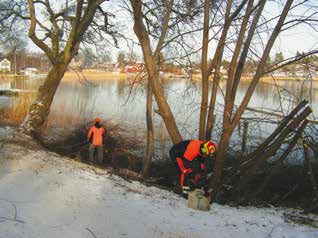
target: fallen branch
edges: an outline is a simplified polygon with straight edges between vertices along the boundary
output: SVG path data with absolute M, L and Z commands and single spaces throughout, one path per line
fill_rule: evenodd
M 275 163 L 275 165 L 270 174 L 264 181 L 263 183 L 257 191 L 253 196 L 256 196 L 262 192 L 267 186 L 272 178 L 278 171 L 280 167 L 281 166 L 282 166 L 284 161 L 289 153 L 290 153 L 292 149 L 296 144 L 300 138 L 304 130 L 308 123 L 307 119 L 306 121 L 305 119 L 301 126 L 298 130 L 288 147 L 280 157 Z
M 310 225 L 316 228 L 318 227 L 318 221 L 311 218 L 298 215 L 290 214 L 285 213 L 284 215 L 283 213 L 284 220 L 287 222 L 292 222 L 298 224 L 306 225 Z
M 265 148 L 269 146 L 269 145 L 281 132 L 288 124 L 300 110 L 304 107 L 305 107 L 308 102 L 304 100 L 303 101 L 299 103 L 297 107 L 292 110 L 287 116 L 283 118 L 279 125 L 269 137 L 253 152 L 245 157 L 250 159 L 243 163 L 241 166 L 245 166 L 245 164 L 247 164 L 256 157 L 259 157 L 256 155 L 262 154 L 265 149 Z
M 252 173 L 256 172 L 259 168 L 266 160 L 267 159 L 276 154 L 277 151 L 280 147 L 284 141 L 284 139 L 298 127 L 301 122 L 305 120 L 308 115 L 312 113 L 312 109 L 308 106 L 295 118 L 288 124 L 283 125 L 285 128 L 276 135 L 275 138 L 273 138 L 271 142 L 267 143 L 266 148 L 261 149 L 263 150 L 255 154 L 255 156 L 250 160 L 248 162 L 241 165 L 241 169 L 246 173 L 247 172 Z M 308 123 L 307 119 L 306 121 L 306 125 Z M 258 148 L 257 151 L 259 150 Z

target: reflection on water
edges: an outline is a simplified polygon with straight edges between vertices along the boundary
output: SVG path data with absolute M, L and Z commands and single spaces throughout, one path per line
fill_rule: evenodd
M 74 78 L 74 81 L 62 81 L 53 102 L 50 115 L 52 122 L 56 121 L 57 117 L 69 116 L 81 120 L 89 120 L 97 116 L 105 119 L 114 121 L 118 123 L 130 133 L 141 135 L 145 134 L 145 115 L 146 93 L 145 86 L 139 85 L 135 85 L 131 91 L 131 81 L 119 79 L 111 79 L 88 81 L 92 83 L 84 83 Z M 310 100 L 314 111 L 318 109 L 318 82 L 309 83 L 311 82 L 289 81 L 277 81 L 277 88 L 271 83 L 260 83 L 257 87 L 249 105 L 250 107 L 265 108 L 280 111 L 287 113 L 295 104 L 299 100 L 303 98 Z M 200 82 L 192 82 L 183 79 L 181 80 L 166 80 L 163 85 L 169 104 L 170 104 L 184 138 L 196 137 L 198 124 L 201 95 L 201 89 Z M 17 78 L 13 80 L 5 80 L 0 77 L 0 89 L 35 89 L 40 85 L 42 80 L 38 79 L 31 79 Z M 236 98 L 236 104 L 238 105 L 247 89 L 249 84 L 248 82 L 242 82 L 239 88 Z M 261 134 L 269 130 L 271 125 L 263 125 L 260 129 L 259 124 L 254 130 Z M 154 114 L 155 125 L 158 131 L 165 127 L 160 126 L 161 121 L 158 115 Z M 218 105 L 223 103 L 223 94 L 219 91 L 217 101 Z M 221 82 L 220 87 L 225 93 L 225 82 Z M 217 107 L 218 114 L 222 113 L 222 107 Z M 0 102 L 5 100 L 0 97 Z
M 17 89 L 32 90 L 37 89 L 39 85 L 43 82 L 43 79 L 27 78 L 23 76 L 19 76 L 12 79 L 9 79 L 5 77 L 0 77 L 0 89 Z

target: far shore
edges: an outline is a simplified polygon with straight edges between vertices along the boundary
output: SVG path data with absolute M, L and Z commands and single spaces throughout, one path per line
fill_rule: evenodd
M 85 80 L 101 80 L 114 79 L 123 80 L 129 78 L 133 78 L 137 76 L 137 73 L 113 72 L 105 72 L 87 71 L 68 71 L 64 74 L 63 81 L 67 81 L 76 79 Z M 273 77 L 269 76 L 265 76 L 261 78 L 261 82 L 273 82 L 274 79 L 280 81 L 301 81 L 305 79 L 301 77 L 283 76 L 275 76 Z M 168 73 L 160 76 L 169 79 L 187 79 L 189 76 L 182 74 L 172 74 Z M 15 77 L 28 77 L 23 75 L 4 74 L 0 76 L 0 80 L 6 78 L 11 79 Z M 192 80 L 198 81 L 202 79 L 200 74 L 192 74 Z M 240 80 L 247 81 L 251 81 L 253 76 L 243 76 Z M 38 77 L 45 76 L 45 74 L 41 74 L 39 75 L 35 75 L 30 77 Z M 313 81 L 318 81 L 318 77 L 313 77 Z M 210 76 L 210 80 L 212 79 Z
M 90 80 L 97 80 L 118 79 L 125 79 L 135 77 L 137 76 L 137 73 L 131 73 L 109 72 L 95 72 L 91 71 L 77 72 L 73 72 L 69 71 L 64 74 L 63 80 L 72 80 L 75 78 L 84 78 Z M 305 79 L 300 77 L 282 76 L 277 76 L 273 77 L 267 76 L 265 76 L 261 78 L 262 83 L 263 82 L 272 82 L 275 78 L 275 80 L 288 81 L 301 81 Z M 189 77 L 186 75 L 170 74 L 161 75 L 161 76 L 167 79 L 185 79 Z M 192 79 L 197 81 L 202 79 L 200 74 L 192 74 Z M 240 80 L 246 81 L 250 81 L 252 80 L 252 76 L 243 76 Z M 316 77 L 312 79 L 315 81 L 318 81 L 318 77 Z M 210 76 L 210 80 L 212 79 Z
M 263 76 L 265 77 L 261 77 L 260 81 L 263 82 L 273 82 L 274 80 L 283 81 L 302 81 L 305 79 L 301 77 L 283 76 L 272 76 L 274 77 L 268 76 Z M 253 76 L 242 76 L 241 79 L 243 81 L 251 81 L 253 78 Z M 193 75 L 193 79 L 196 80 L 201 80 L 201 75 L 195 74 L 197 75 Z M 317 81 L 318 81 L 318 77 L 313 77 L 312 80 Z M 212 80 L 212 77 L 210 77 L 209 80 Z M 224 80 L 226 80 L 225 78 Z
M 126 73 L 114 72 L 103 72 L 85 71 L 81 71 L 83 72 L 77 71 L 67 71 L 64 75 L 63 80 L 66 81 L 77 79 L 83 80 L 81 79 L 94 80 L 98 80 L 117 79 L 127 79 L 130 75 Z M 134 74 L 130 74 L 134 77 L 136 75 Z
M 274 77 L 268 76 L 263 76 L 265 77 L 261 77 L 261 81 L 263 82 L 267 82 L 271 81 L 271 82 L 275 80 L 288 81 L 302 81 L 305 79 L 301 77 L 284 76 L 272 76 Z M 253 77 L 249 76 L 250 77 L 241 77 L 241 80 L 251 81 Z M 318 77 L 313 77 L 312 80 L 317 81 L 318 81 Z

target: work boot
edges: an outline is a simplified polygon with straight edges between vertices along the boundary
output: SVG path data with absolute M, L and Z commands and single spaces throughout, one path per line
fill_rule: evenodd
M 182 197 L 185 197 L 183 198 L 188 199 L 188 192 L 190 191 L 190 187 L 188 186 L 183 186 L 182 189 Z
M 188 193 L 186 193 L 182 192 L 182 197 L 186 199 L 188 199 Z

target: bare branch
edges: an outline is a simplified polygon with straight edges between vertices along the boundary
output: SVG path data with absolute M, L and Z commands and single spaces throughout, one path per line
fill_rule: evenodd
M 30 15 L 30 22 L 31 20 L 29 31 L 29 36 L 34 43 L 46 53 L 52 64 L 53 62 L 53 65 L 56 61 L 54 57 L 53 53 L 49 47 L 42 41 L 37 37 L 35 32 L 37 19 L 36 20 L 34 4 L 33 0 L 28 0 Z

